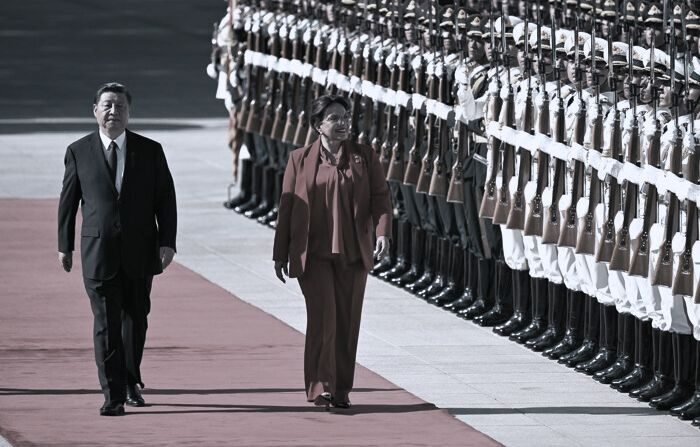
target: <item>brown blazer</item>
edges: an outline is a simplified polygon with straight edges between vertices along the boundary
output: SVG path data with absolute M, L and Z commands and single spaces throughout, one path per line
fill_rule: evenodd
M 320 146 L 320 137 L 308 146 L 297 149 L 290 153 L 284 176 L 282 193 L 280 201 L 273 251 L 273 261 L 289 262 L 289 277 L 297 277 L 303 274 L 307 258 L 310 214 L 310 192 L 314 185 L 319 162 Z M 369 270 L 373 265 L 373 244 L 371 230 L 377 237 L 384 236 L 391 237 L 392 208 L 389 192 L 382 167 L 375 152 L 369 147 L 346 141 L 343 146 L 348 153 L 353 182 L 353 205 L 354 221 L 362 260 L 365 267 Z

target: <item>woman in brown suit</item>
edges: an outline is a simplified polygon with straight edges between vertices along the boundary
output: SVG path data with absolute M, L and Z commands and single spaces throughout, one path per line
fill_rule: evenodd
M 311 145 L 292 151 L 285 171 L 273 252 L 277 277 L 285 283 L 284 275 L 298 280 L 306 302 L 307 324 L 304 360 L 304 370 L 307 399 L 319 405 L 331 404 L 340 408 L 350 408 L 349 394 L 352 389 L 363 299 L 368 272 L 373 267 L 372 234 L 376 236 L 374 256 L 382 258 L 388 254 L 392 219 L 390 197 L 381 165 L 372 148 L 348 141 L 350 130 L 350 103 L 341 96 L 326 95 L 313 101 L 310 123 L 320 135 Z

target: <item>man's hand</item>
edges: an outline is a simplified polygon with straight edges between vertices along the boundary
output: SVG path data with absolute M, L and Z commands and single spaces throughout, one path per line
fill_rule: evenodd
M 71 271 L 73 262 L 72 261 L 72 252 L 69 252 L 65 253 L 59 252 L 58 255 L 59 261 L 62 267 L 66 272 L 70 272 Z
M 274 263 L 274 267 L 276 275 L 281 282 L 286 283 L 286 281 L 284 277 L 285 276 L 289 277 L 288 270 L 288 264 L 287 262 L 279 261 L 275 261 Z
M 160 247 L 160 258 L 162 266 L 163 271 L 164 270 L 169 266 L 172 261 L 175 254 L 175 250 L 170 247 Z
M 374 253 L 374 257 L 380 260 L 384 258 L 389 255 L 390 246 L 390 242 L 388 236 L 380 236 L 376 242 L 376 247 Z

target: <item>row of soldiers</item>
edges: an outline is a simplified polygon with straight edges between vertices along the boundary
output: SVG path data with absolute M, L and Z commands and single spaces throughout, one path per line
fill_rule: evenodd
M 223 205 L 274 228 L 282 176 L 289 151 L 311 142 L 316 136 L 307 119 L 312 98 L 325 93 L 347 94 L 352 102 L 352 139 L 373 147 L 383 163 L 396 211 L 393 255 L 375 265 L 372 274 L 546 356 L 655 407 L 700 425 L 700 249 L 696 201 L 677 195 L 665 179 L 674 178 L 689 185 L 700 184 L 697 109 L 700 92 L 700 17 L 692 1 L 483 0 L 394 0 L 378 1 L 260 0 L 254 3 L 231 2 L 226 16 L 214 28 L 210 75 L 219 81 L 217 97 L 224 100 L 230 113 L 229 145 L 234 153 L 234 175 L 238 175 L 238 156 L 244 146 L 249 156 L 240 162 L 240 194 Z M 631 172 L 657 173 L 658 183 L 601 167 L 610 159 Z M 538 148 L 521 142 L 537 136 Z

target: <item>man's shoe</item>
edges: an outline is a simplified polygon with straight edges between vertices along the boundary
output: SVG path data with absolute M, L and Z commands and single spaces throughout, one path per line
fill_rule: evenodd
M 351 406 L 351 402 L 349 401 L 337 402 L 339 401 L 332 401 L 332 406 L 336 408 L 345 409 L 349 409 Z
M 105 403 L 100 409 L 99 416 L 120 416 L 125 414 L 124 407 L 122 403 Z
M 127 385 L 127 392 L 126 405 L 137 407 L 142 407 L 146 405 L 145 401 L 141 395 L 137 385 Z

